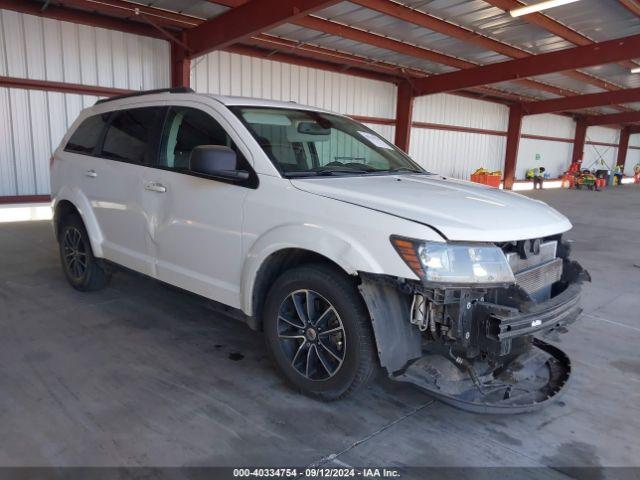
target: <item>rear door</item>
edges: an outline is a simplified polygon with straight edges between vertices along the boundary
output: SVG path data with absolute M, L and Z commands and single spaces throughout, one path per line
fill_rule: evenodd
M 190 102 L 169 107 L 165 120 L 157 167 L 147 171 L 144 180 L 146 188 L 144 202 L 151 241 L 151 249 L 154 253 L 156 262 L 156 275 L 158 279 L 231 306 L 238 307 L 242 262 L 242 230 L 243 206 L 246 196 L 257 184 L 257 177 L 247 160 L 248 148 L 237 148 L 241 141 L 218 112 L 209 106 Z M 230 147 L 237 152 L 240 168 L 251 171 L 250 181 L 240 184 L 204 177 L 191 171 L 189 167 L 189 158 L 192 150 L 198 145 L 222 145 Z
M 64 186 L 72 190 L 79 190 L 88 198 L 92 196 L 92 191 L 95 186 L 95 174 L 103 162 L 96 155 L 111 113 L 104 113 L 86 117 L 75 130 L 65 145 L 62 153 L 57 156 L 52 173 L 52 195 L 56 195 L 58 190 Z
M 87 165 L 85 172 L 85 191 L 103 235 L 103 251 L 106 258 L 131 269 L 147 274 L 153 274 L 153 261 L 147 250 L 146 227 L 145 213 L 141 205 L 144 186 L 143 179 L 145 172 L 154 161 L 158 145 L 159 133 L 164 115 L 164 106 L 142 106 L 112 112 L 95 160 L 91 166 Z

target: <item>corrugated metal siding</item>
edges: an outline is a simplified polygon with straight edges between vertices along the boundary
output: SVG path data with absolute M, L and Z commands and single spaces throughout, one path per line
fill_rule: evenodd
M 573 139 L 575 134 L 575 120 L 564 116 L 549 114 L 524 116 L 521 130 L 523 134 L 528 134 L 555 137 L 566 138 Z
M 413 117 L 414 122 L 438 123 L 442 124 L 503 131 L 507 129 L 508 117 L 508 108 L 499 104 L 448 94 L 435 94 L 416 98 L 414 102 Z
M 192 61 L 191 81 L 192 86 L 197 92 L 251 97 L 275 100 L 292 101 L 305 105 L 310 105 L 345 114 L 390 118 L 395 118 L 396 88 L 393 84 L 278 62 L 223 52 L 213 52 Z
M 167 87 L 169 83 L 169 62 L 170 54 L 168 42 L 161 40 L 33 16 L 0 9 L 1 28 L 0 33 L 0 75 L 110 87 L 134 89 L 150 89 Z
M 571 161 L 573 143 L 535 139 L 521 138 L 518 154 L 516 170 L 516 179 L 523 180 L 528 169 L 539 166 L 543 166 L 551 177 L 557 177 L 567 170 Z M 566 139 L 573 139 L 575 134 L 575 122 L 570 118 L 557 115 L 545 114 L 524 117 L 522 125 L 522 133 L 527 134 L 561 138 Z
M 410 155 L 427 170 L 444 175 L 462 179 L 469 179 L 470 174 L 478 168 L 482 167 L 492 170 L 502 170 L 503 164 L 506 138 L 501 136 L 417 128 L 413 128 L 411 134 Z
M 482 167 L 492 170 L 501 170 L 504 159 L 505 137 L 494 135 L 419 128 L 412 128 L 411 134 L 410 155 L 427 170 L 456 178 L 469 179 L 470 174 L 478 168 Z M 501 105 L 454 95 L 437 94 L 416 98 L 414 104 L 413 121 L 490 130 L 505 131 L 508 119 L 508 109 Z
M 16 89 L 0 88 L 0 132 L 3 140 L 0 144 L 0 196 L 32 195 L 49 194 L 49 171 L 48 164 L 51 153 L 57 146 L 61 139 L 82 109 L 95 103 L 98 97 Z
M 161 40 L 17 13 L 0 9 L 0 75 L 24 78 L 133 89 L 151 89 L 169 86 L 170 51 L 168 43 Z M 51 153 L 82 108 L 95 103 L 96 97 L 59 93 L 0 88 L 0 136 L 3 140 L 0 146 L 0 196 L 49 194 L 48 162 Z
M 527 169 L 540 166 L 545 168 L 546 172 L 553 178 L 557 177 L 567 170 L 571 162 L 573 143 L 522 138 L 520 142 L 516 168 L 516 179 L 521 180 L 525 178 Z M 539 155 L 539 159 L 535 158 Z
M 628 149 L 627 156 L 624 171 L 625 175 L 629 176 L 633 176 L 634 172 L 634 167 L 636 164 L 640 164 L 640 150 L 634 149 Z
M 613 168 L 617 160 L 617 147 L 585 144 L 584 156 L 582 164 L 584 168 Z M 618 144 L 619 140 L 619 130 L 610 128 L 595 126 L 597 127 L 588 127 L 586 136 L 587 141 L 591 141 Z
M 506 137 L 486 134 L 413 128 L 410 149 L 411 155 L 429 170 L 458 178 L 468 179 L 471 172 L 480 167 L 492 170 L 503 170 L 506 141 Z M 419 98 L 415 100 L 413 118 L 415 122 L 423 122 L 506 132 L 508 120 L 508 109 L 502 105 L 446 94 L 438 94 Z M 571 159 L 572 142 L 521 138 L 518 154 L 516 173 L 516 179 L 520 180 L 525 178 L 526 170 L 535 166 L 544 166 L 552 177 L 558 176 L 568 168 Z M 575 123 L 572 119 L 557 115 L 544 115 L 528 116 L 523 119 L 522 132 L 524 134 L 570 139 L 574 137 Z M 603 137 L 604 133 L 610 133 L 612 129 L 599 129 L 594 132 L 592 140 L 612 142 L 610 135 Z M 593 146 L 588 145 L 586 150 L 590 150 L 594 154 Z M 598 151 L 604 151 L 607 147 L 597 147 Z M 607 152 L 607 159 L 611 153 Z M 540 159 L 536 160 L 538 154 Z

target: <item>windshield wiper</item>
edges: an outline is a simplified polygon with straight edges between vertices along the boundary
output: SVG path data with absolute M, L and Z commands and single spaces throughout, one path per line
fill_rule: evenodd
M 297 171 L 285 172 L 285 177 L 294 177 L 317 176 L 329 176 L 349 174 L 365 174 L 373 172 L 368 170 L 348 169 L 332 169 L 330 170 L 317 170 Z
M 413 168 L 405 167 L 398 167 L 392 169 L 386 170 L 383 172 L 388 173 L 408 172 L 411 173 L 427 173 L 420 170 L 417 170 Z

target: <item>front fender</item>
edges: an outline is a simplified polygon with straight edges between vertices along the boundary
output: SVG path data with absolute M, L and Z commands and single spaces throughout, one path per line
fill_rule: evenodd
M 92 208 L 88 199 L 80 189 L 76 187 L 67 186 L 63 186 L 56 194 L 52 202 L 52 207 L 54 215 L 59 204 L 64 201 L 67 201 L 74 205 L 81 217 L 88 234 L 94 256 L 99 258 L 103 257 L 103 253 L 102 246 L 104 238 Z
M 247 315 L 251 315 L 253 311 L 253 290 L 259 269 L 271 255 L 281 250 L 293 248 L 307 250 L 321 255 L 336 263 L 348 274 L 355 275 L 360 271 L 381 272 L 382 267 L 360 242 L 352 237 L 348 237 L 338 230 L 311 224 L 301 223 L 282 225 L 266 232 L 251 245 L 246 255 L 241 280 L 242 309 Z

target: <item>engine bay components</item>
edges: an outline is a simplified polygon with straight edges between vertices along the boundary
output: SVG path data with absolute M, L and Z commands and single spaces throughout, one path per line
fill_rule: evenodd
M 393 380 L 411 383 L 447 403 L 466 410 L 489 413 L 520 413 L 538 409 L 560 393 L 570 379 L 571 361 L 562 351 L 536 337 L 545 337 L 552 332 L 564 333 L 567 326 L 576 320 L 581 313 L 580 302 L 581 283 L 590 280 L 589 274 L 576 262 L 569 259 L 569 246 L 558 237 L 514 242 L 500 245 L 515 281 L 509 285 L 470 285 L 465 287 L 437 283 L 410 281 L 389 277 L 363 274 L 360 288 L 371 314 L 381 363 Z M 451 257 L 455 262 L 455 250 Z

